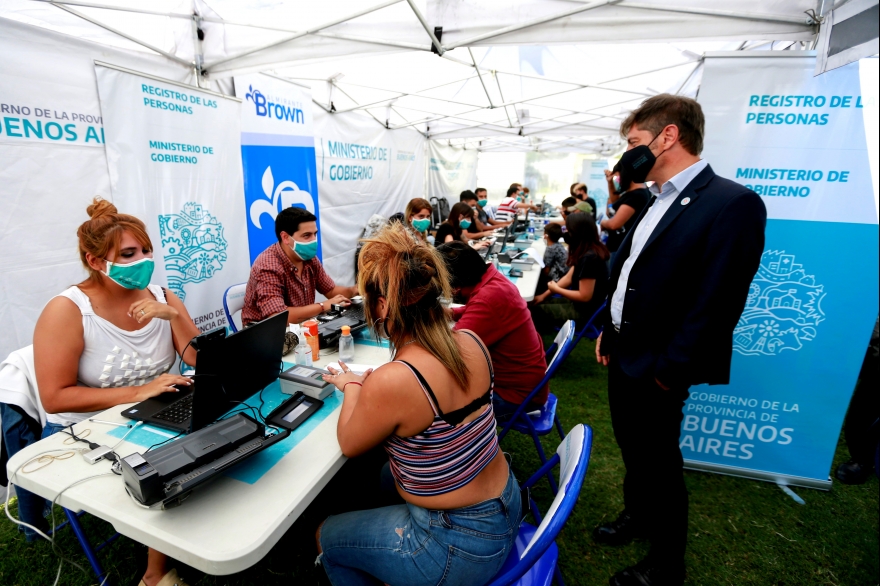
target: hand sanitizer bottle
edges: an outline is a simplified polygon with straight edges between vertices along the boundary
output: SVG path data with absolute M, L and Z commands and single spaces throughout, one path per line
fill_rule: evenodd
M 350 332 L 350 326 L 342 326 L 342 332 L 339 341 L 339 360 L 346 362 L 350 362 L 354 360 L 354 342 Z
M 305 366 L 313 366 L 312 350 L 310 345 L 306 340 L 304 333 L 300 333 L 298 343 L 294 350 L 295 364 Z

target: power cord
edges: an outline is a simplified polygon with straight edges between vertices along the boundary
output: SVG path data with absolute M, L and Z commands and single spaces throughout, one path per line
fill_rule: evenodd
M 81 483 L 100 477 L 111 475 L 112 471 L 99 474 L 76 480 L 62 489 L 53 499 L 51 504 L 52 518 L 52 533 L 51 537 L 43 533 L 40 529 L 13 517 L 9 510 L 9 500 L 11 491 L 7 491 L 5 503 L 5 512 L 10 521 L 17 525 L 31 529 L 38 535 L 50 542 L 53 552 L 60 560 L 57 574 L 53 586 L 58 586 L 64 561 L 77 568 L 88 576 L 88 571 L 78 563 L 63 556 L 55 541 L 56 524 L 55 519 L 55 505 L 62 494 L 71 488 Z M 72 452 L 64 448 L 58 448 L 41 452 L 18 467 L 9 477 L 10 486 L 14 485 L 15 478 L 19 472 L 28 473 L 34 472 L 50 464 L 55 460 L 63 460 L 73 456 Z M 50 454 L 62 452 L 61 456 L 49 456 L 49 461 L 42 466 L 28 471 L 22 469 L 34 462 L 42 462 Z M 90 443 L 79 438 L 82 443 Z M 106 582 L 106 576 L 100 586 Z M 84 453 L 84 449 L 77 450 Z M 66 457 L 65 454 L 72 454 Z M 73 435 L 71 425 L 71 435 Z

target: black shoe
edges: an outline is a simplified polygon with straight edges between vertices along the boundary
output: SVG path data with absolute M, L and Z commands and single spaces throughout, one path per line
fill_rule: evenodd
M 642 538 L 648 536 L 643 527 L 625 510 L 617 517 L 617 519 L 609 523 L 596 527 L 593 533 L 594 541 L 601 544 L 606 545 L 615 546 L 628 544 L 637 538 Z
M 610 586 L 680 586 L 684 583 L 685 575 L 684 566 L 674 567 L 657 565 L 648 558 L 615 574 L 609 581 Z
M 854 461 L 849 461 L 839 466 L 836 471 L 836 476 L 838 480 L 845 484 L 852 485 L 856 485 L 865 483 L 869 477 L 873 467 L 869 465 L 864 465 Z

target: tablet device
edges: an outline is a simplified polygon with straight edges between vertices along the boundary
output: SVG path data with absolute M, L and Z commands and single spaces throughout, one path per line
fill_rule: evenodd
M 299 392 L 283 403 L 270 414 L 267 421 L 270 425 L 292 431 L 298 427 L 323 406 L 323 401 L 309 397 Z

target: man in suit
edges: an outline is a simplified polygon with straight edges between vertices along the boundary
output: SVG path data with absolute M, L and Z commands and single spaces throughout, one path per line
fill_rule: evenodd
M 627 470 L 624 482 L 624 509 L 616 520 L 596 528 L 593 536 L 598 543 L 621 546 L 637 538 L 647 538 L 652 545 L 646 559 L 613 575 L 611 586 L 679 585 L 684 581 L 684 556 L 687 534 L 688 500 L 679 441 L 682 410 L 691 384 L 728 384 L 732 351 L 732 332 L 744 308 L 749 286 L 758 268 L 764 244 L 766 211 L 760 196 L 741 185 L 717 176 L 701 157 L 705 121 L 700 105 L 692 99 L 664 94 L 649 98 L 622 123 L 621 130 L 629 145 L 620 162 L 634 182 L 652 181 L 652 198 L 621 245 L 611 268 L 609 302 L 604 318 L 604 331 L 596 346 L 597 361 L 609 367 L 609 401 L 613 428 Z

